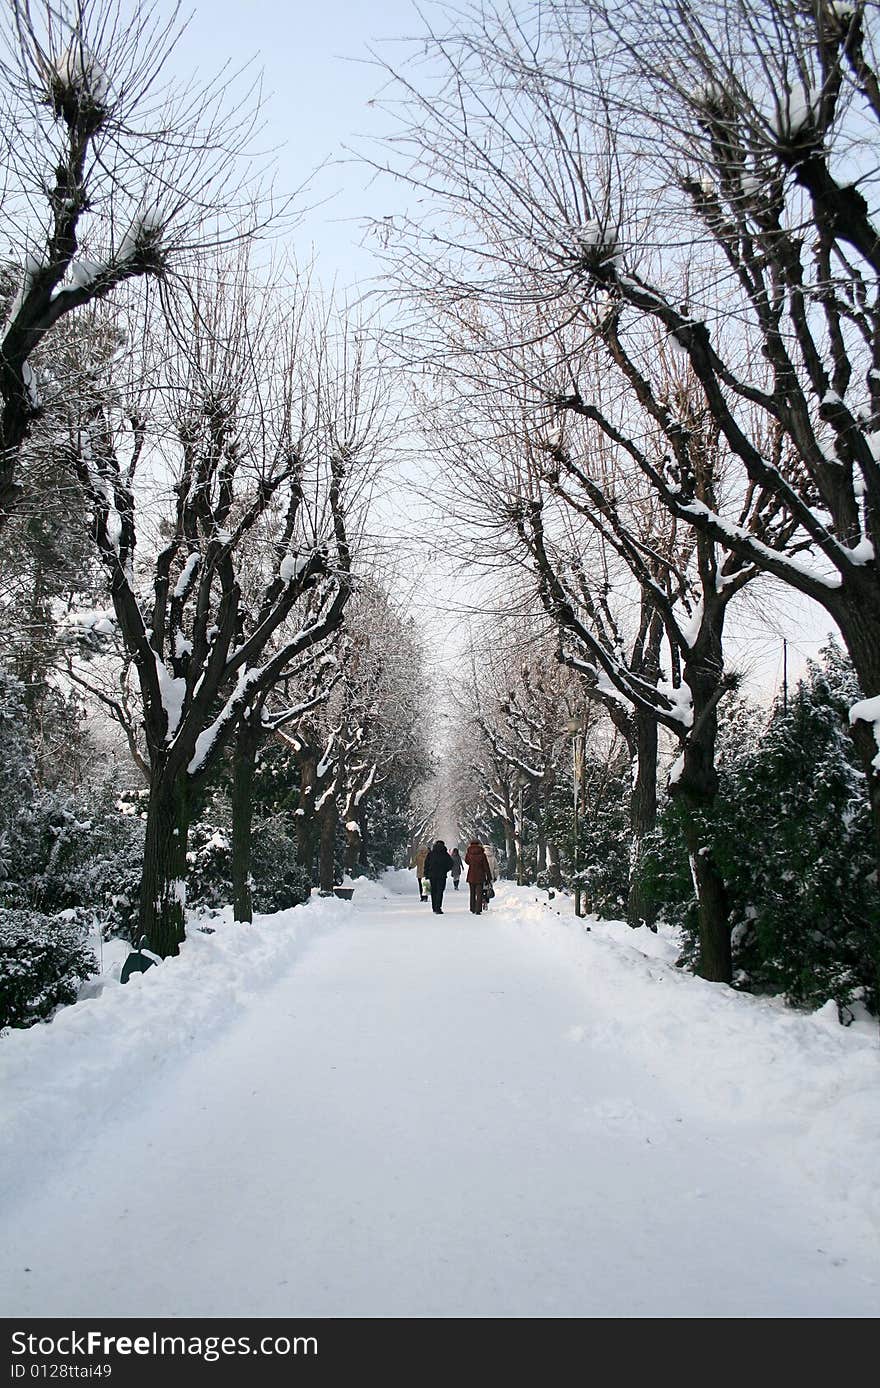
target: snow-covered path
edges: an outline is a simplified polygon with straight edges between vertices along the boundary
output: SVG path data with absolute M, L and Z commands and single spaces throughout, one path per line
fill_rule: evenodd
M 276 980 L 240 990 L 232 1015 L 213 1031 L 180 1039 L 178 1060 L 150 1078 L 149 1052 L 162 1041 L 154 1034 L 142 1052 L 147 1058 L 138 1102 L 124 1099 L 110 1112 L 93 1097 L 54 1135 L 55 1150 L 26 1179 L 47 1127 L 33 1116 L 8 1156 L 20 1187 L 14 1206 L 3 1210 L 0 1312 L 8 1316 L 875 1316 L 880 1311 L 880 1253 L 866 1173 L 876 1169 L 877 1045 L 858 1036 L 676 974 L 662 959 L 645 959 L 620 932 L 588 934 L 505 888 L 491 913 L 474 919 L 466 911 L 466 894 L 449 892 L 442 919 L 411 892 L 412 877 L 388 878 L 396 892 L 366 888 L 357 904 L 322 903 L 331 925 Z M 64 1020 L 69 1034 L 54 1046 L 75 1085 L 85 1044 L 66 1017 L 104 1010 L 110 1016 L 110 994 L 69 1010 Z M 135 1008 L 173 967 L 154 971 L 128 994 Z M 796 1092 L 808 1075 L 814 1082 L 799 1108 Z M 44 1049 L 59 1022 L 37 1030 Z M 27 1063 L 27 1034 L 13 1039 Z M 115 989 L 115 1017 L 128 990 Z

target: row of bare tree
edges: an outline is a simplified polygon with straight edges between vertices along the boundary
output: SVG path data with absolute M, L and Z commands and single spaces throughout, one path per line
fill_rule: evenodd
M 461 8 L 393 78 L 395 134 L 377 161 L 428 200 L 431 211 L 385 230 L 412 359 L 433 370 L 423 407 L 455 487 L 448 504 L 471 561 L 497 567 L 504 544 L 529 575 L 558 641 L 559 660 L 580 674 L 585 697 L 606 706 L 632 751 L 636 838 L 652 820 L 658 728 L 680 744 L 670 789 L 679 802 L 698 901 L 703 975 L 721 981 L 731 977 L 730 928 L 724 881 L 700 826 L 716 792 L 715 748 L 718 703 L 737 682 L 723 654 L 730 605 L 751 585 L 768 605 L 784 590 L 824 609 L 842 635 L 865 696 L 850 713 L 873 808 L 880 862 L 880 238 L 876 205 L 879 7 L 869 0 L 709 0 L 704 4 L 550 0 L 537 8 L 486 4 Z M 872 948 L 880 969 L 880 928 Z
M 232 757 L 233 878 L 237 919 L 251 919 L 249 858 L 255 757 L 264 738 L 280 735 L 295 754 L 301 783 L 299 848 L 305 861 L 319 833 L 321 886 L 331 889 L 337 822 L 344 824 L 351 867 L 357 862 L 369 795 L 425 756 L 417 741 L 420 656 L 366 542 L 364 522 L 373 482 L 389 451 L 389 400 L 380 357 L 361 323 L 324 302 L 296 270 L 259 263 L 259 232 L 284 225 L 252 173 L 257 102 L 225 81 L 199 89 L 176 85 L 168 75 L 179 26 L 176 8 L 167 22 L 152 7 L 99 0 L 57 4 L 15 0 L 7 7 L 2 60 L 4 223 L 11 254 L 3 269 L 3 322 L 0 331 L 0 525 L 5 533 L 28 522 L 53 495 L 83 527 L 110 600 L 105 610 L 79 616 L 87 657 L 68 654 L 67 678 L 96 698 L 118 723 L 149 789 L 139 926 L 154 951 L 175 954 L 184 935 L 188 830 L 194 806 L 223 758 Z

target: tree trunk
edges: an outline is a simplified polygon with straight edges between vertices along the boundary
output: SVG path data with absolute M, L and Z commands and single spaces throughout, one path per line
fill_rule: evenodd
M 559 849 L 558 843 L 552 838 L 547 841 L 546 851 L 547 855 L 547 885 L 553 888 L 559 888 L 562 884 Z
M 148 805 L 139 914 L 139 935 L 146 936 L 149 948 L 162 957 L 177 955 L 185 934 L 186 855 L 190 813 L 190 783 L 185 769 L 175 776 L 164 768 L 156 777 L 151 787 Z
M 348 875 L 353 877 L 357 875 L 359 870 L 361 847 L 361 834 L 360 825 L 357 818 L 353 815 L 345 824 L 346 849 L 345 854 L 345 870 Z
M 728 900 L 724 882 L 713 860 L 710 849 L 703 843 L 700 828 L 689 809 L 685 809 L 683 827 L 697 899 L 700 945 L 700 956 L 697 974 L 708 981 L 731 983 L 733 977 L 731 935 Z
M 305 754 L 299 761 L 300 780 L 299 803 L 294 816 L 294 831 L 297 850 L 297 862 L 312 875 L 314 867 L 315 847 L 315 826 L 314 791 L 317 769 L 317 758 Z
M 261 734 L 259 725 L 248 719 L 241 723 L 236 736 L 233 757 L 233 780 L 231 801 L 232 821 L 232 879 L 234 918 L 236 922 L 251 923 L 253 918 L 251 861 L 252 857 L 253 787 L 255 762 Z
M 517 859 L 515 831 L 513 821 L 509 818 L 505 818 L 503 824 L 505 847 L 505 862 L 504 875 L 509 879 L 514 879 L 516 872 L 516 865 Z
M 860 687 L 865 697 L 876 697 L 880 691 L 880 599 L 875 591 L 866 592 L 855 599 L 841 602 L 835 614 Z M 877 867 L 880 872 L 880 759 L 875 725 L 859 719 L 850 727 L 851 736 L 866 776 L 866 786 L 871 809 Z M 873 922 L 870 927 L 869 948 L 874 961 L 877 995 L 880 999 L 880 922 Z
M 526 881 L 526 869 L 524 851 L 524 840 L 521 821 L 518 815 L 514 829 L 515 857 L 516 868 L 515 873 L 517 882 L 523 885 Z
M 319 889 L 322 893 L 331 894 L 334 886 L 335 866 L 335 842 L 338 813 L 335 800 L 331 795 L 320 810 L 319 869 Z
M 535 811 L 537 847 L 536 851 L 535 878 L 537 882 L 545 867 L 547 856 L 547 846 L 544 829 L 543 809 L 536 804 Z
M 655 905 L 645 887 L 643 880 L 644 839 L 655 829 L 657 809 L 657 776 L 658 730 L 657 721 L 649 712 L 640 710 L 634 714 L 635 748 L 635 760 L 630 807 L 631 844 L 626 922 L 632 927 L 646 925 L 653 929 L 656 912 Z
M 2 373 L 2 386 L 3 406 L 0 418 L 0 533 L 22 494 L 22 487 L 16 478 L 16 470 L 21 446 L 28 433 L 30 417 L 21 404 L 24 393 L 19 375 L 5 364 Z
M 717 735 L 717 707 L 723 672 L 722 640 L 724 607 L 711 611 L 707 602 L 699 636 L 685 665 L 683 676 L 691 690 L 693 703 L 693 727 L 684 745 L 682 772 L 670 790 L 680 807 L 683 833 L 688 853 L 697 901 L 700 948 L 698 975 L 710 981 L 732 983 L 731 927 L 726 887 L 713 857 L 703 817 L 713 809 L 718 789 L 715 750 Z
M 369 863 L 368 832 L 368 826 L 366 816 L 361 814 L 359 818 L 360 826 L 360 834 L 358 856 L 358 875 L 366 875 Z

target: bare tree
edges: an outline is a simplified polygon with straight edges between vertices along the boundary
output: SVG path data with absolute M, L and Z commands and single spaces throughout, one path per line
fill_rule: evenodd
M 337 831 L 341 824 L 345 842 L 344 867 L 352 876 L 362 872 L 368 852 L 371 801 L 398 784 L 407 798 L 426 773 L 425 694 L 426 687 L 423 654 L 411 624 L 385 587 L 387 580 L 374 575 L 362 578 L 346 613 L 346 631 L 336 651 L 338 677 L 328 700 L 284 738 L 293 749 L 300 768 L 300 803 L 296 815 L 302 864 L 311 868 L 317 839 L 319 886 L 327 892 L 333 888 Z
M 239 262 L 191 302 L 189 321 L 175 323 L 179 349 L 165 368 L 164 386 L 152 394 L 153 415 L 110 393 L 96 399 L 88 416 L 71 420 L 68 447 L 93 510 L 94 533 L 123 643 L 136 673 L 151 778 L 140 923 L 153 948 L 164 954 L 176 952 L 183 934 L 187 831 L 193 795 L 241 724 L 289 668 L 338 629 L 351 591 L 351 559 L 346 522 L 371 461 L 382 405 L 380 380 L 360 370 L 356 384 L 347 375 L 360 356 L 343 330 L 340 353 L 324 338 L 325 314 L 312 322 L 305 290 L 282 304 L 252 280 Z M 163 500 L 168 478 L 173 481 L 173 506 L 169 515 Z M 138 561 L 137 539 L 148 540 L 148 555 Z M 149 554 L 150 531 L 155 524 L 157 544 Z
M 561 780 L 568 775 L 569 720 L 576 717 L 580 731 L 585 732 L 591 716 L 584 710 L 582 680 L 555 659 L 552 637 L 537 638 L 528 619 L 509 620 L 497 626 L 496 636 L 501 636 L 487 652 L 478 631 L 470 650 L 470 675 L 455 699 L 458 734 L 452 755 L 460 774 L 452 777 L 451 797 L 468 828 L 494 831 L 500 826 L 504 838 L 505 874 L 536 879 L 552 887 L 562 885 L 559 838 L 548 825 L 551 805 Z
M 178 4 L 163 16 L 151 5 L 114 0 L 12 0 L 4 9 L 0 42 L 0 125 L 3 129 L 3 208 L 5 244 L 12 248 L 2 276 L 6 290 L 0 338 L 0 528 L 20 494 L 16 474 L 19 449 L 43 406 L 40 364 L 62 318 L 118 291 L 123 282 L 145 277 L 161 280 L 200 249 L 242 231 L 246 205 L 251 203 L 248 230 L 256 228 L 254 174 L 244 175 L 241 157 L 249 148 L 259 107 L 253 89 L 236 99 L 228 74 L 206 85 L 173 85 L 166 70 L 181 31 Z
M 770 575 L 821 605 L 839 625 L 866 697 L 851 709 L 853 732 L 868 779 L 880 850 L 880 757 L 875 732 L 880 694 L 880 569 L 877 558 L 880 488 L 876 449 L 880 394 L 877 278 L 880 261 L 872 187 L 877 167 L 877 5 L 860 0 L 712 0 L 697 9 L 683 4 L 627 5 L 611 0 L 553 1 L 530 13 L 485 5 L 458 13 L 450 29 L 429 39 L 424 76 L 415 65 L 401 76 L 404 104 L 394 168 L 445 207 L 449 220 L 402 228 L 401 277 L 431 302 L 533 304 L 545 331 L 577 322 L 605 361 L 597 377 L 593 352 L 569 362 L 573 386 L 535 381 L 535 395 L 591 420 L 631 458 L 668 512 L 747 569 Z M 692 394 L 683 403 L 669 397 L 657 336 L 684 355 L 726 458 L 727 485 L 706 496 L 693 465 Z M 663 441 L 662 452 L 642 447 L 644 419 Z
M 323 641 L 314 644 L 303 657 L 248 704 L 238 722 L 232 743 L 232 784 L 230 793 L 232 828 L 231 878 L 234 920 L 248 924 L 253 918 L 251 866 L 252 861 L 253 797 L 257 755 L 262 744 L 273 735 L 290 745 L 291 734 L 308 715 L 327 700 L 340 674 L 333 650 L 340 627 L 330 627 Z

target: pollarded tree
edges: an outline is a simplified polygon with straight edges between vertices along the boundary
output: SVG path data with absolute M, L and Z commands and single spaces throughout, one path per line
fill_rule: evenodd
M 658 728 L 664 726 L 682 743 L 682 760 L 675 783 L 694 862 L 704 942 L 700 968 L 712 979 L 730 981 L 729 926 L 723 880 L 698 832 L 699 812 L 718 790 L 713 757 L 717 705 L 734 680 L 723 664 L 723 630 L 729 604 L 757 572 L 711 538 L 699 537 L 665 511 L 629 454 L 662 457 L 664 441 L 654 422 L 637 411 L 628 423 L 633 434 L 600 427 L 593 409 L 567 393 L 575 359 L 597 360 L 588 333 L 541 328 L 541 313 L 522 309 L 516 314 L 456 305 L 445 309 L 447 351 L 435 370 L 445 387 L 429 418 L 431 436 L 440 440 L 449 486 L 466 500 L 456 539 L 489 567 L 498 567 L 495 549 L 503 543 L 505 562 L 523 567 L 561 641 L 558 655 L 581 675 L 583 698 L 606 709 L 625 740 L 632 765 L 630 808 L 632 857 L 627 917 L 634 926 L 650 919 L 650 905 L 641 882 L 641 849 L 655 822 Z M 663 364 L 665 394 L 688 421 L 688 435 L 679 452 L 679 470 L 699 496 L 710 502 L 725 488 L 725 450 L 687 370 L 660 340 L 654 350 Z M 755 492 L 744 499 L 740 520 L 756 526 L 766 522 L 764 499 Z M 528 802 L 534 817 L 538 781 L 520 766 L 529 786 Z M 434 332 L 444 309 L 434 304 Z
M 534 875 L 554 887 L 561 884 L 559 837 L 549 829 L 559 783 L 570 783 L 569 747 L 572 719 L 577 723 L 578 737 L 586 736 L 593 710 L 584 708 L 582 679 L 556 660 L 553 642 L 536 636 L 530 619 L 506 620 L 494 633 L 503 637 L 491 647 L 477 634 L 472 645 L 470 679 L 456 699 L 457 733 L 451 756 L 458 773 L 448 777 L 459 819 L 470 829 L 499 830 L 503 840 L 506 875 L 524 876 L 534 848 Z
M 332 646 L 340 627 L 328 624 L 328 630 L 323 640 L 315 642 L 295 664 L 286 668 L 273 685 L 269 685 L 248 703 L 238 721 L 232 743 L 232 767 L 230 799 L 232 829 L 231 844 L 231 879 L 234 920 L 249 923 L 253 916 L 251 861 L 253 846 L 254 791 L 258 753 L 269 737 L 280 735 L 289 746 L 291 734 L 309 714 L 326 701 L 339 676 L 338 665 Z M 291 624 L 293 630 L 303 623 L 302 617 Z M 319 592 L 316 602 L 319 608 L 323 597 Z M 308 613 L 309 592 L 304 611 Z
M 877 171 L 878 11 L 874 0 L 708 0 L 703 6 L 552 0 L 529 16 L 486 5 L 458 16 L 458 31 L 429 45 L 430 96 L 407 81 L 406 177 L 434 192 L 459 219 L 443 242 L 430 232 L 409 242 L 408 278 L 426 284 L 429 262 L 438 297 L 511 299 L 541 304 L 545 326 L 579 321 L 589 329 L 605 360 L 597 378 L 592 355 L 559 407 L 588 412 L 610 438 L 617 437 L 670 513 L 739 559 L 821 605 L 838 624 L 865 694 L 851 709 L 853 733 L 867 775 L 880 853 L 880 557 L 880 479 L 876 443 L 880 413 L 879 234 L 873 187 Z M 683 353 L 730 463 L 730 486 L 710 500 L 700 495 L 688 475 L 689 421 L 668 395 L 653 345 L 659 332 Z M 660 459 L 640 447 L 646 417 L 665 440 Z
M 114 293 L 128 280 L 161 276 L 199 247 L 227 236 L 250 192 L 237 169 L 254 127 L 256 103 L 233 100 L 226 78 L 201 87 L 170 84 L 165 73 L 182 28 L 176 4 L 166 17 L 144 4 L 105 0 L 13 0 L 5 8 L 0 39 L 0 125 L 3 129 L 3 228 L 7 259 L 3 275 L 11 290 L 0 331 L 0 528 L 20 494 L 17 472 L 18 451 L 45 402 L 37 356 L 48 347 L 62 318 Z M 63 387 L 49 371 L 48 392 Z
M 600 438 L 580 443 L 580 421 L 568 421 L 564 451 L 555 407 L 548 407 L 536 383 L 567 382 L 571 347 L 562 333 L 537 333 L 536 313 L 524 307 L 515 312 L 453 300 L 445 305 L 432 300 L 432 329 L 438 357 L 432 368 L 433 392 L 420 398 L 426 447 L 439 462 L 430 495 L 439 502 L 444 523 L 439 529 L 439 543 L 470 572 L 479 565 L 497 592 L 497 601 L 512 614 L 521 606 L 528 630 L 545 627 L 551 635 L 564 625 L 541 577 L 527 517 L 540 518 L 544 557 L 564 558 L 568 582 L 576 587 L 581 613 L 614 667 L 628 670 L 628 683 L 644 696 L 634 704 L 593 660 L 579 660 L 582 700 L 606 708 L 624 738 L 633 764 L 629 802 L 633 850 L 629 918 L 634 926 L 648 918 L 649 905 L 640 888 L 640 846 L 655 820 L 660 653 L 665 628 L 652 593 L 668 570 L 679 568 L 682 539 L 643 483 L 634 487 L 611 447 Z M 620 498 L 616 522 L 633 537 L 629 552 L 642 556 L 636 576 L 613 547 L 583 525 L 583 511 L 595 505 L 592 498 L 560 484 L 561 465 L 574 448 L 585 448 L 595 471 L 601 516 L 606 517 L 610 497 Z M 519 792 L 493 773 L 508 841 L 508 859 L 512 859 L 514 814 Z M 410 345 L 417 358 L 424 344 Z
M 510 672 L 499 689 L 499 671 L 494 671 L 498 696 L 495 727 L 486 726 L 485 734 L 492 749 L 493 757 L 503 761 L 512 777 L 524 790 L 523 802 L 529 805 L 535 837 L 535 875 L 553 887 L 561 884 L 558 841 L 547 830 L 547 810 L 566 759 L 568 731 L 564 714 L 577 695 L 577 684 L 554 662 L 552 651 L 539 649 L 511 676 Z M 517 807 L 517 845 L 520 858 L 525 858 L 525 827 Z
M 176 953 L 184 932 L 186 838 L 193 797 L 250 708 L 287 669 L 338 628 L 352 587 L 345 516 L 349 487 L 357 487 L 375 442 L 377 380 L 337 378 L 327 390 L 330 344 L 313 333 L 304 292 L 281 304 L 237 264 L 191 300 L 189 319 L 176 322 L 178 351 L 166 364 L 164 380 L 131 410 L 120 392 L 97 390 L 88 414 L 72 417 L 66 446 L 91 504 L 96 544 L 108 578 L 118 628 L 136 675 L 151 777 L 139 927 L 159 954 Z M 140 560 L 135 544 L 159 520 L 160 543 Z M 347 396 L 343 412 L 333 410 L 343 384 Z M 163 506 L 169 480 L 174 498 L 170 512 Z
M 103 574 L 89 534 L 87 510 L 75 479 L 58 463 L 57 435 L 67 418 L 68 405 L 57 390 L 46 389 L 42 415 L 22 448 L 18 468 L 25 494 L 0 532 L 0 656 L 22 680 L 26 689 L 27 725 L 33 745 L 37 778 L 43 786 L 77 779 L 93 750 L 82 735 L 84 722 L 79 691 L 71 698 L 68 668 L 80 654 L 98 659 L 100 649 L 107 644 L 98 630 Z M 93 308 L 55 326 L 51 354 L 45 344 L 33 354 L 34 370 L 72 390 L 85 362 L 108 371 L 121 346 L 110 322 L 103 324 Z
M 641 594 L 641 620 L 634 650 L 651 652 L 654 677 L 646 680 L 618 638 L 606 590 L 583 580 L 583 566 L 559 558 L 547 540 L 542 502 L 535 502 L 521 519 L 521 536 L 533 554 L 543 602 L 564 635 L 562 657 L 598 685 L 607 685 L 654 726 L 653 760 L 656 767 L 656 728 L 663 725 L 678 741 L 681 751 L 671 779 L 671 791 L 681 806 L 681 823 L 691 864 L 700 928 L 699 973 L 713 981 L 732 981 L 729 905 L 722 871 L 702 829 L 704 812 L 711 807 L 719 787 L 715 759 L 718 703 L 736 681 L 724 664 L 723 631 L 730 602 L 756 575 L 755 568 L 707 536 L 697 535 L 694 543 L 680 544 L 675 525 L 652 524 L 650 499 L 640 507 L 618 499 L 618 488 L 626 486 L 626 472 L 601 470 L 601 440 L 590 439 L 578 456 L 561 441 L 553 445 L 548 480 L 555 495 L 587 523 L 602 545 L 627 567 Z M 723 484 L 723 458 L 705 415 L 692 408 L 690 437 L 680 459 L 695 492 L 712 503 Z M 638 850 L 651 826 L 635 822 L 633 837 Z M 635 520 L 640 508 L 649 520 L 647 527 Z M 649 433 L 640 446 L 647 451 L 653 446 Z
M 340 813 L 346 839 L 346 870 L 354 875 L 367 860 L 370 838 L 370 806 L 376 795 L 393 787 L 404 805 L 417 785 L 430 774 L 429 729 L 431 701 L 424 649 L 412 618 L 399 606 L 394 596 L 395 578 L 379 573 L 372 579 L 364 579 L 346 615 L 348 642 L 344 644 L 340 692 L 345 695 L 345 751 L 342 768 Z
M 411 620 L 401 611 L 387 589 L 389 580 L 374 576 L 362 579 L 346 612 L 345 633 L 335 653 L 338 675 L 328 699 L 284 737 L 292 747 L 300 768 L 300 801 L 296 814 L 303 865 L 311 867 L 317 845 L 319 887 L 327 893 L 334 885 L 337 837 L 340 828 L 345 841 L 344 868 L 353 876 L 360 872 L 369 860 L 370 802 L 384 791 L 386 800 L 393 790 L 401 812 L 415 789 L 428 776 L 430 768 L 426 730 L 427 689 L 423 653 Z

